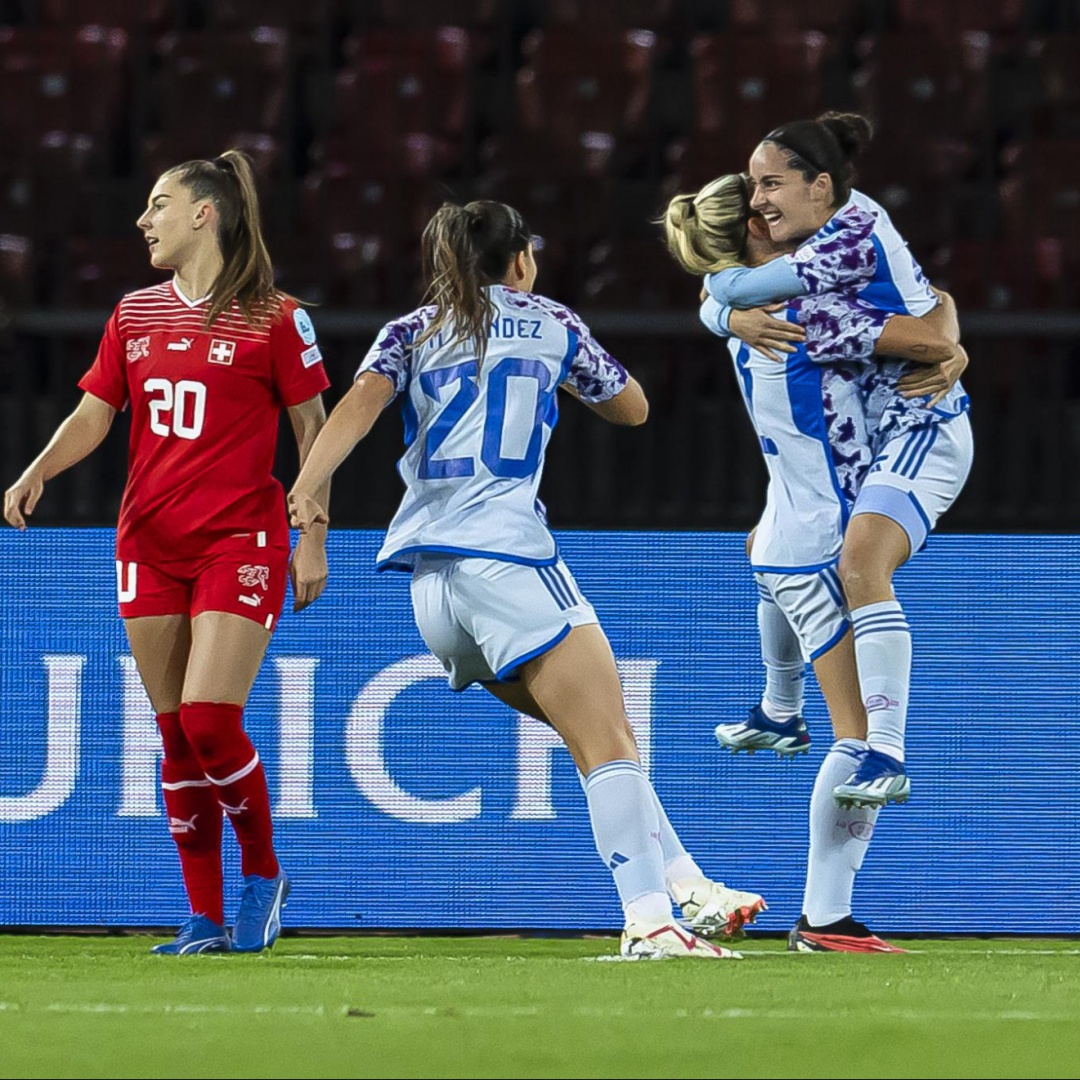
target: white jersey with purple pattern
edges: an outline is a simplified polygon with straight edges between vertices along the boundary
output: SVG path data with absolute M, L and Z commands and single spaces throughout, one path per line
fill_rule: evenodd
M 378 555 L 379 569 L 412 570 L 420 552 L 491 558 L 528 565 L 552 565 L 558 552 L 537 496 L 546 447 L 557 418 L 557 389 L 565 383 L 584 402 L 607 402 L 628 384 L 628 372 L 595 341 L 586 325 L 569 309 L 547 298 L 497 285 L 488 288 L 496 313 L 490 327 L 486 355 L 481 363 L 471 342 L 453 344 L 453 329 L 445 329 L 416 348 L 412 343 L 434 319 L 435 309 L 427 306 L 385 325 L 356 373 L 374 372 L 389 378 L 402 398 L 407 449 L 398 466 L 407 489 Z
M 859 362 L 870 356 L 888 316 L 854 300 L 831 295 L 804 297 L 788 306 L 786 319 L 802 322 L 808 332 L 805 342 L 781 364 L 733 337 L 728 343 L 745 401 L 770 476 L 766 504 L 751 552 L 751 562 L 756 572 L 791 573 L 811 572 L 829 566 L 837 560 L 850 511 L 873 459 L 863 400 L 857 381 Z M 709 318 L 715 318 L 716 301 L 705 300 L 701 319 L 715 332 L 722 332 Z M 831 356 L 856 364 L 829 366 Z
M 794 253 L 784 257 L 810 293 L 797 301 L 832 292 L 835 296 L 853 292 L 862 303 L 886 313 L 920 316 L 933 309 L 938 301 L 922 271 L 883 207 L 856 190 L 844 207 Z M 873 434 L 875 450 L 908 430 L 949 420 L 969 409 L 969 397 L 958 382 L 936 408 L 928 410 L 924 399 L 903 399 L 896 384 L 912 367 L 907 361 L 883 361 L 865 367 L 858 376 L 860 390 L 866 400 L 867 422 Z M 837 372 L 837 376 L 850 380 L 851 371 Z

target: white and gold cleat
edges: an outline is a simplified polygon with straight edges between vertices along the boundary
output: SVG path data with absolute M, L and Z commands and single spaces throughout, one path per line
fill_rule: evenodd
M 732 939 L 743 938 L 745 925 L 754 922 L 757 915 L 768 909 L 765 900 L 759 894 L 728 888 L 723 883 L 702 879 L 692 883 L 673 883 L 671 891 L 690 929 L 696 934 L 706 937 L 717 936 Z
M 620 954 L 624 959 L 648 959 L 652 960 L 674 958 L 726 959 L 742 959 L 741 954 L 716 945 L 672 922 L 659 924 L 636 921 L 627 924 L 621 937 Z

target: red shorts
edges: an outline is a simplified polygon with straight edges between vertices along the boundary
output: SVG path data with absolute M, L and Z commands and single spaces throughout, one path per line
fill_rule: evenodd
M 253 533 L 242 537 L 227 538 L 197 557 L 152 562 L 124 560 L 118 550 L 116 564 L 119 610 L 122 618 L 183 614 L 193 618 L 205 610 L 235 614 L 259 623 L 271 631 L 275 628 L 283 607 L 289 570 L 289 547 L 259 545 L 265 534 Z

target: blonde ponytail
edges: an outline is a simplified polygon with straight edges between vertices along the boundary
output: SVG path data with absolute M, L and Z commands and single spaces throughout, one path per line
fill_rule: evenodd
M 677 195 L 670 202 L 662 219 L 668 250 L 686 271 L 696 275 L 702 275 L 740 264 L 745 250 L 749 212 L 748 180 L 743 174 L 732 174 L 710 182 L 695 195 Z

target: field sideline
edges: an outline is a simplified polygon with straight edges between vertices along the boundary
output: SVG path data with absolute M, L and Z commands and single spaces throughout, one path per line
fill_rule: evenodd
M 743 942 L 744 962 L 603 962 L 617 951 L 614 940 L 482 938 L 294 938 L 281 940 L 272 955 L 166 959 L 148 955 L 149 938 L 0 936 L 0 1077 L 283 1077 L 794 1076 L 1076 1077 L 1080 1051 L 1080 941 L 1059 939 L 923 940 L 904 942 L 911 954 L 892 956 L 804 956 L 785 953 L 781 941 L 754 939 Z

